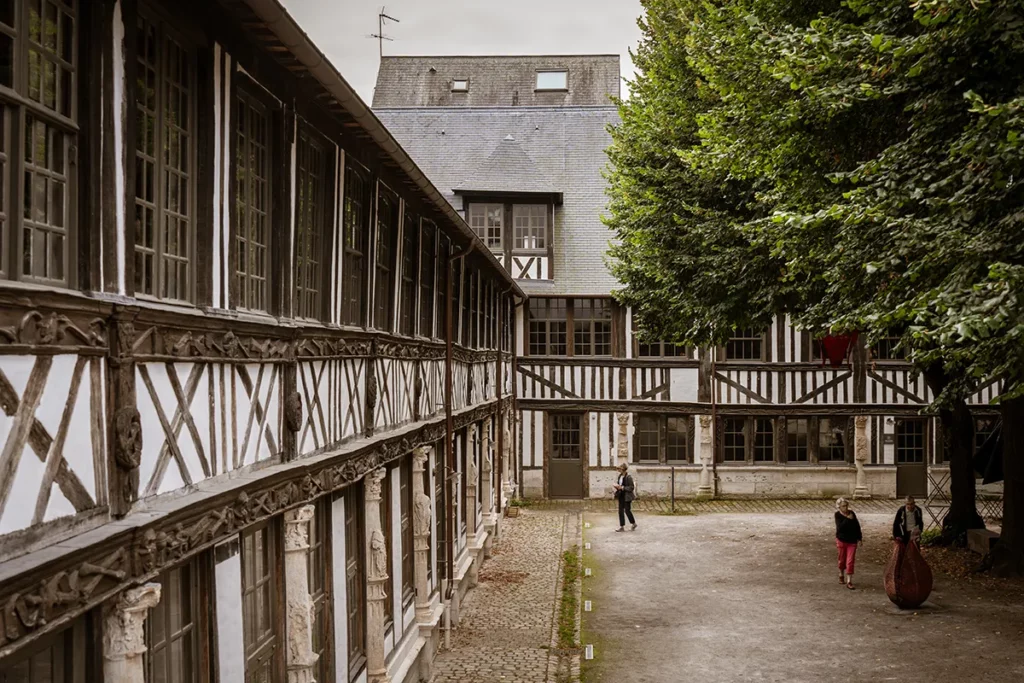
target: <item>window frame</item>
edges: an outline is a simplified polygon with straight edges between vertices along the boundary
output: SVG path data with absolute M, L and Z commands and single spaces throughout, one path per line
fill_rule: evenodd
M 271 658 L 271 674 L 282 678 L 285 674 L 285 663 L 286 633 L 284 625 L 283 584 L 283 540 L 279 530 L 279 519 L 273 518 L 247 528 L 239 534 L 240 551 L 243 628 L 243 637 L 245 664 L 245 682 L 249 683 L 258 672 L 249 666 L 268 654 Z M 271 591 L 269 608 L 271 615 L 269 636 L 265 633 L 255 641 L 251 641 L 245 625 L 250 621 L 246 612 L 247 596 L 260 589 L 265 585 L 269 585 Z M 253 586 L 247 586 L 247 566 L 248 552 L 246 548 L 246 539 L 264 531 L 269 544 L 267 574 Z
M 525 203 L 520 203 L 511 204 L 512 228 L 512 241 L 511 250 L 513 255 L 542 255 L 547 254 L 552 234 L 551 218 L 551 204 Z M 543 232 L 541 246 L 536 246 L 537 234 L 538 227 L 531 224 L 534 217 L 533 209 L 542 209 L 542 214 L 544 218 L 544 225 L 540 228 Z M 526 210 L 527 226 L 521 227 L 517 225 L 517 210 Z M 520 233 L 522 229 L 524 238 L 534 241 L 535 246 L 520 246 Z
M 906 351 L 904 348 L 896 349 L 902 340 L 902 336 L 898 335 L 888 335 L 878 339 L 868 347 L 869 352 L 869 356 L 872 362 L 893 363 L 908 363 L 906 356 Z
M 464 93 L 469 91 L 470 79 L 468 78 L 453 78 L 451 82 L 451 92 L 458 93 Z M 461 82 L 462 87 L 458 87 Z
M 183 680 L 192 683 L 203 683 L 211 679 L 210 673 L 203 665 L 202 649 L 209 640 L 209 612 L 203 608 L 209 592 L 204 588 L 209 582 L 209 553 L 204 553 L 164 571 L 155 579 L 161 584 L 161 598 L 155 607 L 149 609 L 144 627 L 144 636 L 147 649 L 144 658 L 145 681 L 155 680 L 152 659 L 154 653 L 161 649 L 159 645 L 152 642 L 152 626 L 163 612 L 168 623 L 163 626 L 167 635 L 170 631 L 171 611 L 164 609 L 175 592 L 168 588 L 172 574 L 187 568 L 189 572 L 188 583 L 192 619 L 189 636 L 193 651 L 192 668 Z M 173 681 L 170 670 L 163 680 Z M 171 644 L 165 635 L 165 647 Z
M 693 438 L 694 418 L 692 414 L 658 413 L 645 413 L 634 413 L 633 420 L 634 427 L 633 440 L 633 462 L 637 464 L 648 464 L 677 465 L 694 464 L 694 442 Z M 669 457 L 669 435 L 673 433 L 669 428 L 669 423 L 674 420 L 682 420 L 685 427 L 684 436 L 683 459 Z M 644 434 L 649 435 L 653 433 L 656 437 L 656 444 L 643 444 Z M 641 457 L 641 449 L 653 449 L 655 458 Z M 648 429 L 641 430 L 642 423 L 647 423 Z
M 512 258 L 517 256 L 532 257 L 545 256 L 549 259 L 548 266 L 548 279 L 554 278 L 554 237 L 553 233 L 555 205 L 551 198 L 539 195 L 528 199 L 523 196 L 493 195 L 468 195 L 463 198 L 463 211 L 466 221 L 470 225 L 474 232 L 503 265 L 508 272 L 512 273 Z M 515 223 L 517 207 L 542 207 L 545 218 L 544 248 L 516 248 L 516 230 Z M 502 221 L 500 246 L 491 246 L 472 224 L 475 206 L 492 207 L 502 206 Z
M 278 281 L 281 271 L 275 267 L 271 254 L 281 251 L 281 240 L 278 225 L 279 193 L 274 189 L 272 179 L 281 150 L 280 144 L 282 111 L 280 102 L 273 98 L 255 81 L 243 72 L 236 72 L 234 76 L 232 135 L 230 144 L 231 170 L 230 204 L 232 208 L 229 221 L 230 230 L 229 261 L 231 270 L 230 289 L 230 308 L 258 314 L 277 315 L 281 309 Z M 266 213 L 267 237 L 265 264 L 266 307 L 262 308 L 245 305 L 239 281 L 238 260 L 238 246 L 240 229 L 238 187 L 239 132 L 237 126 L 239 121 L 238 110 L 242 99 L 248 100 L 263 108 L 267 119 L 267 133 L 268 139 L 266 147 L 268 179 L 266 190 L 267 209 Z
M 921 465 L 926 466 L 931 463 L 930 454 L 931 437 L 930 430 L 931 422 L 930 418 L 914 417 L 898 417 L 893 427 L 893 461 L 895 465 Z M 921 460 L 906 461 L 900 462 L 900 452 L 907 450 L 905 442 L 908 437 L 921 437 Z M 901 434 L 900 429 L 909 424 L 920 425 L 920 434 Z M 905 440 L 901 444 L 901 437 Z M 917 450 L 916 446 L 912 447 Z
M 415 599 L 415 577 L 413 525 L 413 504 L 412 497 L 413 483 L 412 454 L 405 457 L 398 467 L 399 479 L 401 549 L 400 555 L 402 572 L 402 599 L 401 603 L 403 612 Z
M 437 272 L 439 264 L 437 232 L 437 227 L 433 222 L 421 217 L 420 222 L 419 247 L 418 294 L 418 312 L 417 331 L 419 336 L 426 338 L 436 338 L 435 329 L 436 312 L 435 307 L 435 291 L 438 287 L 437 280 Z M 429 243 L 429 250 L 425 247 Z
M 394 331 L 395 319 L 394 295 L 396 287 L 398 259 L 398 250 L 397 246 L 402 227 L 402 202 L 399 194 L 382 181 L 378 179 L 376 184 L 372 257 L 372 278 L 373 282 L 372 313 L 369 317 L 369 324 L 373 329 L 390 333 Z M 382 224 L 381 211 L 382 201 L 394 203 L 393 224 L 387 225 Z M 382 259 L 383 246 L 388 247 L 387 252 Z M 388 240 L 382 244 L 382 239 Z
M 569 70 L 566 68 L 550 68 L 548 69 L 539 69 L 536 71 L 534 92 L 568 92 L 569 86 Z M 541 85 L 541 74 L 564 74 L 564 85 L 556 87 L 546 86 Z
M 716 425 L 715 448 L 715 459 L 717 463 L 729 466 L 748 465 L 746 466 L 779 464 L 780 431 L 785 419 L 753 415 L 728 415 L 719 417 Z M 727 421 L 741 422 L 741 430 L 733 433 L 742 435 L 742 459 L 725 459 L 727 445 L 725 439 Z M 771 459 L 760 457 L 766 452 L 771 454 Z M 766 434 L 768 437 L 766 444 L 763 438 Z M 767 422 L 768 430 L 762 429 Z
M 501 253 L 505 252 L 505 204 L 498 202 L 469 202 L 466 210 L 467 222 L 486 247 L 493 252 Z M 497 226 L 489 225 L 493 216 L 492 211 L 497 211 L 497 216 L 500 220 Z M 473 224 L 478 219 L 482 220 L 482 226 Z M 496 229 L 496 235 L 491 233 Z
M 338 495 L 344 499 L 345 523 L 345 552 L 347 645 L 348 653 L 348 681 L 354 681 L 366 666 L 367 640 L 367 590 L 365 560 L 365 514 L 362 503 L 364 486 L 361 481 L 348 486 Z
M 723 362 L 754 363 L 770 361 L 768 330 L 763 330 L 759 333 L 753 332 L 756 328 L 748 327 L 735 330 L 728 341 L 719 348 L 719 360 Z M 748 358 L 746 353 L 739 357 L 735 353 L 738 343 L 745 350 L 749 344 L 752 351 L 756 343 L 757 354 L 755 358 L 753 352 Z
M 88 244 L 88 237 L 79 234 L 88 227 L 79 218 L 78 194 L 81 180 L 77 154 L 82 127 L 87 126 L 81 119 L 89 115 L 79 107 L 82 66 L 81 33 L 90 20 L 90 8 L 74 0 L 61 0 L 57 23 L 59 31 L 64 31 L 63 16 L 71 16 L 70 62 L 61 56 L 62 49 L 69 46 L 57 38 L 52 48 L 32 39 L 28 3 L 23 0 L 12 3 L 13 25 L 0 24 L 0 32 L 11 39 L 11 85 L 0 85 L 0 134 L 3 150 L 0 154 L 0 266 L 0 280 L 69 289 L 79 286 L 78 261 L 71 254 L 78 254 L 78 244 Z M 46 192 L 44 213 L 49 214 L 52 204 L 52 187 L 59 186 L 63 194 L 62 225 L 54 225 L 48 216 L 41 221 L 25 217 L 26 172 L 43 179 Z M 43 271 L 55 264 L 45 236 L 59 233 L 61 241 L 60 278 L 25 273 L 25 230 L 44 235 Z M 42 165 L 27 159 L 26 136 L 29 118 L 44 126 L 46 156 Z M 33 60 L 29 54 L 36 54 L 36 64 L 53 66 L 54 107 L 43 103 L 46 74 L 40 65 L 38 99 L 32 96 L 30 79 Z M 49 154 L 53 132 L 60 134 L 63 148 L 60 160 L 62 171 L 53 170 L 54 160 Z M 61 111 L 62 101 L 68 108 L 68 114 Z M 28 210 L 35 215 L 34 201 Z M 35 200 L 37 192 L 28 192 Z M 69 82 L 62 82 L 66 72 Z
M 399 239 L 398 308 L 398 320 L 395 325 L 396 333 L 410 337 L 416 336 L 418 319 L 419 267 L 420 252 L 419 245 L 419 218 L 410 208 L 407 202 L 403 202 L 403 207 Z
M 163 54 L 166 40 L 171 39 L 190 56 L 190 74 L 192 85 L 189 112 L 191 118 L 189 130 L 189 167 L 191 171 L 188 182 L 190 222 L 188 232 L 189 246 L 185 255 L 174 255 L 188 266 L 187 296 L 180 298 L 162 296 L 165 275 L 163 261 L 166 257 L 165 231 L 163 200 L 166 190 L 162 181 L 166 174 L 161 155 L 154 155 L 154 197 L 151 207 L 154 213 L 152 254 L 154 267 L 152 278 L 154 293 L 140 291 L 137 263 L 140 252 L 137 226 L 131 238 L 131 284 L 135 298 L 194 306 L 201 304 L 198 290 L 204 274 L 198 272 L 198 243 L 202 236 L 200 228 L 204 220 L 199 211 L 200 171 L 199 164 L 205 132 L 199 118 L 199 102 L 204 84 L 200 82 L 200 53 L 203 46 L 190 32 L 162 9 L 149 2 L 140 2 L 131 33 L 137 40 L 125 40 L 131 45 L 125 58 L 133 63 L 127 64 L 131 112 L 129 129 L 131 136 L 124 144 L 131 146 L 133 162 L 139 159 L 139 127 L 135 122 L 139 111 L 140 91 L 137 85 L 138 77 L 131 79 L 130 74 L 138 74 L 140 58 L 137 47 L 140 21 L 154 25 L 159 52 Z M 127 189 L 133 185 L 138 188 L 140 182 L 133 163 L 129 171 L 131 184 L 126 180 L 126 198 L 130 203 L 130 216 L 136 217 L 140 199 L 135 190 Z M 164 79 L 164 58 L 158 64 L 156 80 L 158 94 L 162 92 L 166 83 Z M 163 121 L 160 95 L 155 101 L 156 120 Z M 156 138 L 162 138 L 165 132 L 160 122 L 154 124 Z
M 299 119 L 295 142 L 295 175 L 294 218 L 295 224 L 291 263 L 293 271 L 291 294 L 293 317 L 297 319 L 325 322 L 330 321 L 331 280 L 333 244 L 333 211 L 327 211 L 334 203 L 334 144 L 311 124 Z M 301 143 L 305 136 L 311 146 L 318 147 L 321 154 L 321 175 L 317 184 L 323 195 L 322 201 L 314 202 L 314 209 L 319 209 L 314 219 L 319 222 L 318 249 L 315 244 L 312 253 L 322 253 L 321 260 L 315 262 L 320 272 L 315 274 L 314 280 L 319 288 L 316 292 L 316 299 L 311 309 L 303 306 L 300 285 L 300 214 L 302 207 L 298 195 L 300 176 Z
M 638 337 L 634 334 L 633 343 L 633 349 L 634 357 L 639 358 L 655 360 L 662 360 L 668 362 L 680 360 L 691 360 L 690 348 L 685 345 L 662 341 L 652 342 L 641 342 Z M 678 349 L 679 353 L 669 354 L 665 351 L 670 348 Z
M 373 176 L 368 169 L 345 153 L 343 193 L 341 213 L 342 261 L 341 294 L 341 324 L 349 326 L 366 327 L 368 323 L 369 263 L 371 227 L 375 221 L 374 210 L 376 201 Z M 360 179 L 359 193 L 355 191 L 354 179 Z M 353 217 L 357 206 L 360 214 Z
M 0 665 L 0 677 L 5 677 L 7 673 L 14 671 L 15 667 L 32 660 L 46 651 L 59 647 L 64 665 L 63 680 L 67 683 L 90 683 L 94 680 L 102 679 L 102 675 L 96 671 L 95 657 L 91 656 L 92 645 L 98 642 L 98 628 L 88 616 L 80 616 L 56 632 L 43 636 L 17 652 L 16 656 L 5 659 Z M 51 676 L 41 677 L 36 679 L 29 677 L 29 683 L 49 683 L 53 680 Z M 53 658 L 51 654 L 49 671 L 52 671 Z
M 330 496 L 324 496 L 313 502 L 314 514 L 310 522 L 309 545 L 307 553 L 308 588 L 312 605 L 312 614 L 311 627 L 315 653 L 319 655 L 315 666 L 317 682 L 331 683 L 335 680 L 334 663 L 336 655 L 334 645 L 334 604 L 333 583 L 332 509 Z M 315 645 L 317 636 L 321 639 L 322 648 L 317 652 Z M 316 588 L 317 579 L 319 579 L 320 587 Z
M 600 359 L 620 357 L 621 342 L 619 338 L 622 325 L 622 310 L 611 297 L 550 297 L 536 296 L 529 299 L 526 305 L 525 319 L 526 343 L 526 355 L 538 357 L 575 357 Z M 577 320 L 576 316 L 577 302 L 591 302 L 600 302 L 608 307 L 610 315 L 608 319 L 608 353 L 597 354 L 596 330 L 595 325 L 606 321 L 601 318 L 593 317 L 581 318 L 580 322 L 590 323 L 590 331 L 584 330 L 582 334 L 589 334 L 589 342 L 577 344 Z M 557 314 L 558 305 L 552 306 L 551 302 L 565 302 L 565 353 L 550 353 L 552 345 L 559 346 L 558 342 L 552 342 L 552 329 L 552 324 L 559 324 L 563 321 L 558 317 L 533 318 L 535 304 L 540 307 L 540 301 L 544 302 L 544 312 L 549 314 L 554 307 Z M 534 333 L 540 328 L 534 328 L 534 324 L 544 324 L 543 330 L 544 340 L 542 344 L 545 353 L 537 353 L 538 345 L 534 340 Z M 589 346 L 588 352 L 581 352 L 584 346 Z

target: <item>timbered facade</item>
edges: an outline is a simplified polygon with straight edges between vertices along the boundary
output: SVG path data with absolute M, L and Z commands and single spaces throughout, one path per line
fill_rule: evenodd
M 721 349 L 690 349 L 637 336 L 629 311 L 615 303 L 610 294 L 618 285 L 603 262 L 609 235 L 599 216 L 605 209 L 603 170 L 610 138 L 606 127 L 619 121 L 609 97 L 619 96 L 618 57 L 560 55 L 521 57 L 385 57 L 382 63 L 373 100 L 376 112 L 530 297 L 516 309 L 515 375 L 516 421 L 513 434 L 519 471 L 511 472 L 522 495 L 559 498 L 611 496 L 617 463 L 631 462 L 643 492 L 656 495 L 875 495 L 923 494 L 948 482 L 938 421 L 920 413 L 933 399 L 925 383 L 900 356 L 897 340 L 882 339 L 872 348 L 854 343 L 836 367 L 824 361 L 813 337 L 780 316 L 767 330 L 737 330 Z M 986 386 L 973 397 L 980 435 L 991 431 L 987 415 L 998 387 Z
M 0 562 L 0 681 L 427 681 L 444 619 L 458 623 L 458 606 L 498 529 L 502 464 L 511 454 L 513 309 L 526 295 L 276 0 L 93 0 L 12 0 L 0 12 L 4 70 L 0 69 Z

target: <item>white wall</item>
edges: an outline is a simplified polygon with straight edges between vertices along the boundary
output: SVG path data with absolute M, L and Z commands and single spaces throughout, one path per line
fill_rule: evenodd
M 230 555 L 215 565 L 215 594 L 217 637 L 216 649 L 217 657 L 217 667 L 220 681 L 245 681 L 245 660 L 243 630 L 241 567 L 241 557 L 237 537 L 218 547 L 215 551 L 215 556 L 219 550 Z

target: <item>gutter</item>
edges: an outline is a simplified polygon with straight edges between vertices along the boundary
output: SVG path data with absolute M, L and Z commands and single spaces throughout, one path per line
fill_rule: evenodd
M 441 194 L 321 51 L 313 43 L 278 0 L 244 0 L 245 4 L 261 19 L 280 41 L 323 87 L 331 93 L 373 139 L 400 167 L 435 206 L 448 217 L 459 232 L 491 265 L 522 299 L 527 297 L 461 216 Z

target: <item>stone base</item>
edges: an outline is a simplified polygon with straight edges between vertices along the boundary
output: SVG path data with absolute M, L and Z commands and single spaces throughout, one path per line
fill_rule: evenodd
M 967 531 L 967 541 L 968 549 L 983 556 L 987 556 L 991 551 L 992 547 L 999 541 L 999 534 L 986 529 L 973 529 Z

